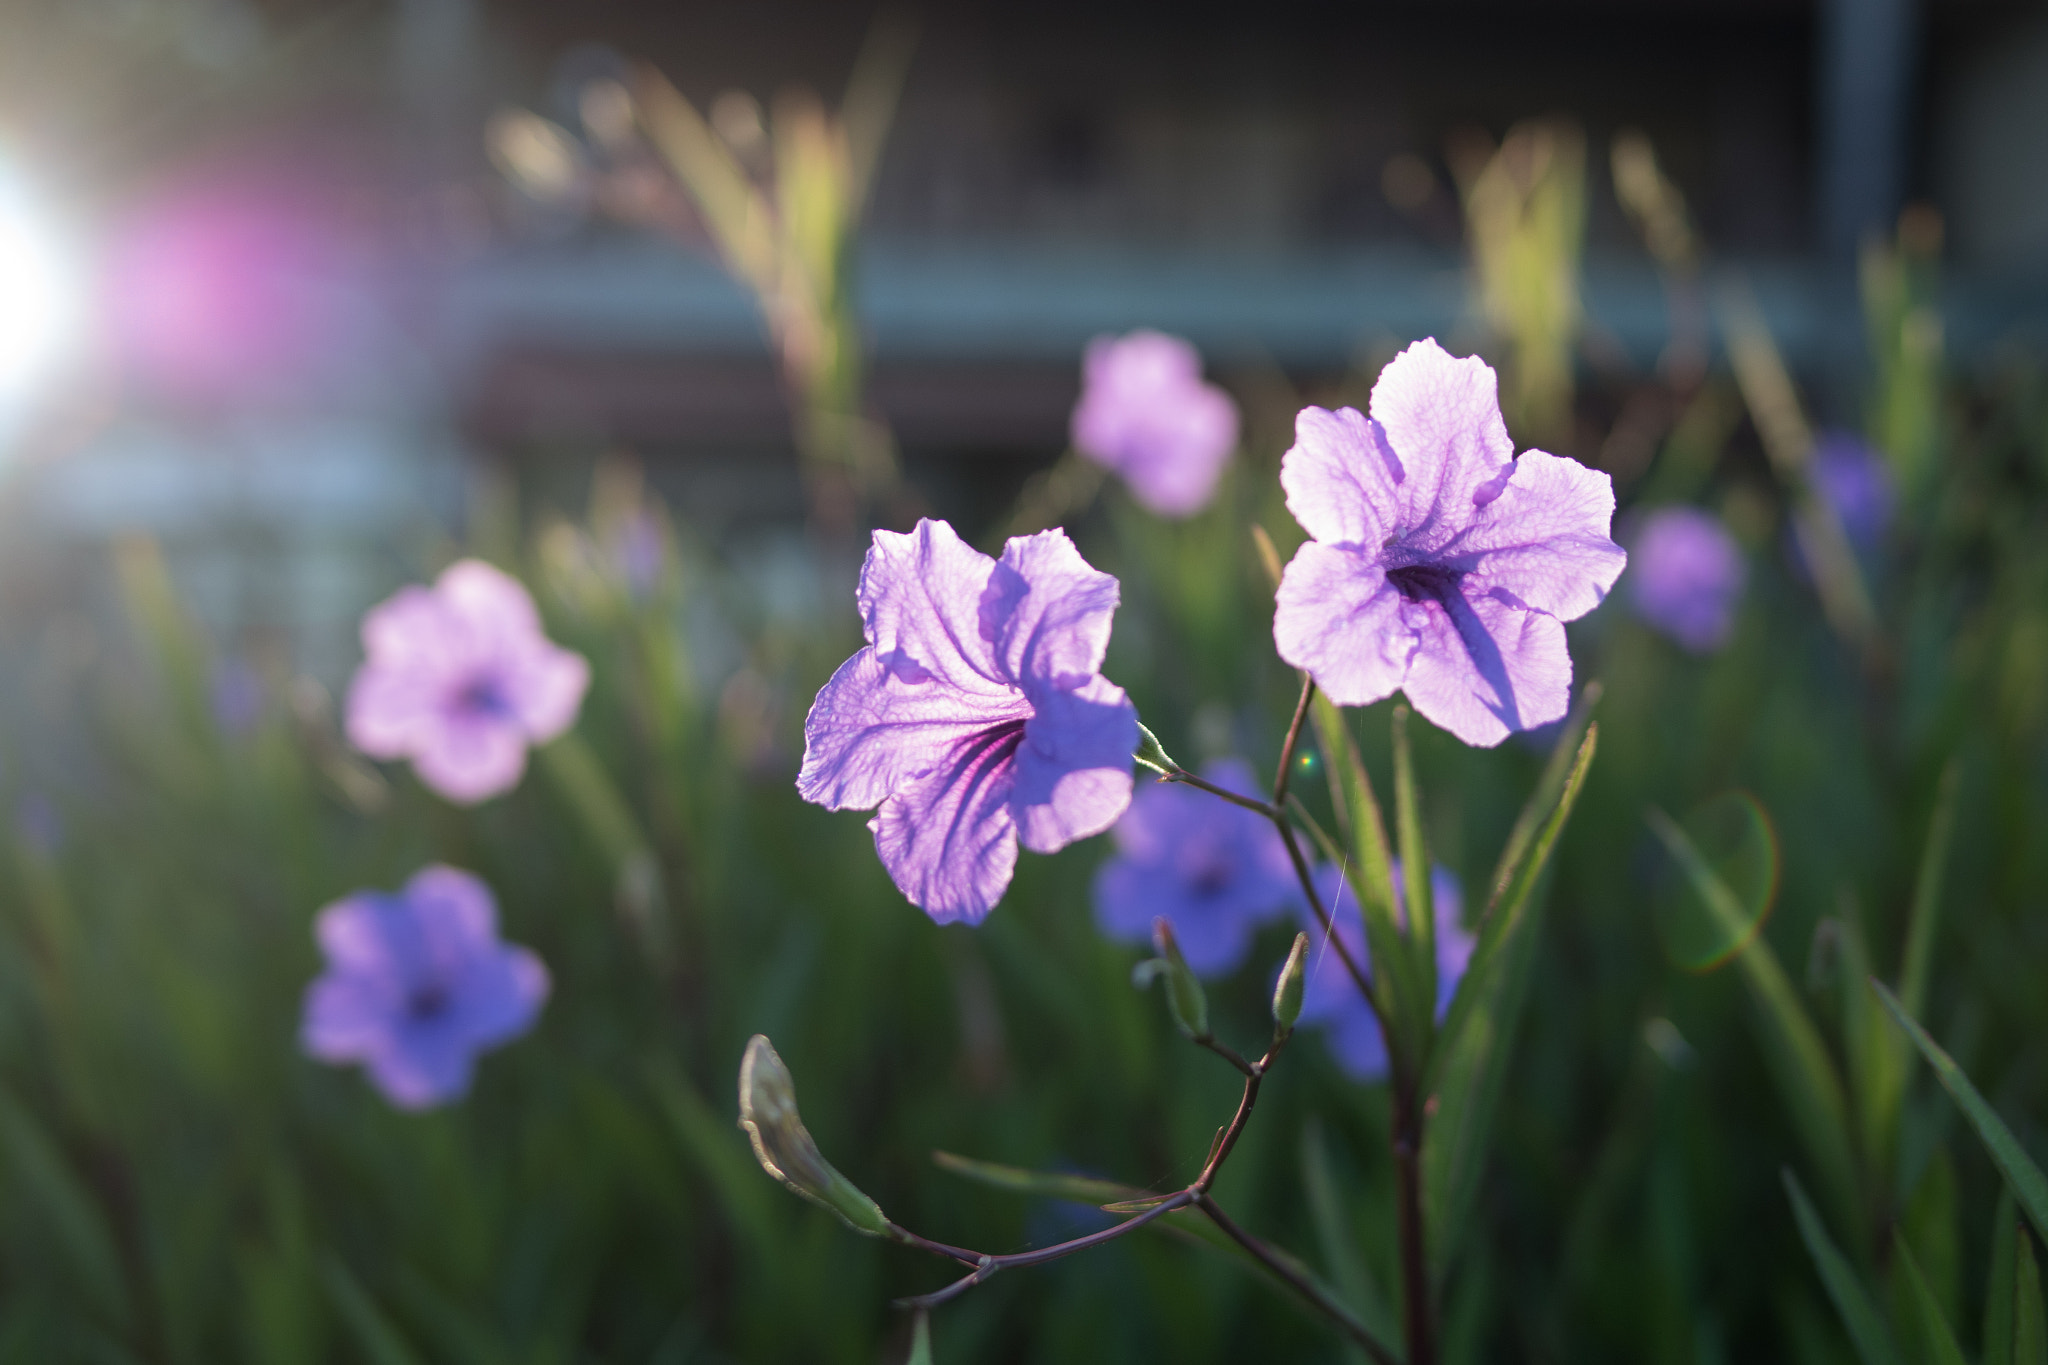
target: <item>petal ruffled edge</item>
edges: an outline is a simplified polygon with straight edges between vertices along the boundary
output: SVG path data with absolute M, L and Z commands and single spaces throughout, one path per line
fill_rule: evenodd
M 1284 572 L 1277 596 L 1274 635 L 1277 652 L 1290 665 L 1305 670 L 1338 705 L 1357 706 L 1379 701 L 1400 688 L 1408 676 L 1416 646 L 1416 633 L 1403 608 L 1410 605 L 1374 561 L 1355 549 L 1311 541 L 1302 545 Z

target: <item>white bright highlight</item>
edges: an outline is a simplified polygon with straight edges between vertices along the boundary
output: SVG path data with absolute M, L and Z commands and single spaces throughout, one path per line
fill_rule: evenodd
M 18 177 L 0 164 L 0 408 L 15 406 L 44 377 L 77 339 L 82 309 L 78 272 L 54 224 L 38 211 Z

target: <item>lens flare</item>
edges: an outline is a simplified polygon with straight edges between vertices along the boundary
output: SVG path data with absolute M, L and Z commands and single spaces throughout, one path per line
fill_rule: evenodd
M 74 266 L 53 224 L 37 208 L 24 183 L 0 163 L 0 411 L 18 404 L 47 373 L 75 339 L 80 313 L 78 284 Z

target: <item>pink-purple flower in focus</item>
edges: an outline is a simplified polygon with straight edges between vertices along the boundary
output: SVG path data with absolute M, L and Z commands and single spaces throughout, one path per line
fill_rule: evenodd
M 1143 787 L 1112 831 L 1119 852 L 1099 868 L 1093 885 L 1096 920 L 1103 933 L 1114 939 L 1149 946 L 1154 916 L 1168 919 L 1190 968 L 1201 977 L 1233 972 L 1244 960 L 1257 926 L 1283 913 L 1300 895 L 1287 853 L 1272 824 L 1254 812 L 1184 784 L 1157 782 Z M 1258 795 L 1253 771 L 1242 759 L 1230 759 L 1209 765 L 1202 774 L 1210 781 L 1246 796 Z
M 432 588 L 408 586 L 367 613 L 360 628 L 366 656 L 351 685 L 347 708 L 348 739 L 362 752 L 380 759 L 409 758 L 422 781 L 449 800 L 471 804 L 514 788 L 523 775 L 528 747 L 557 737 L 573 724 L 589 681 L 589 666 L 581 656 L 552 644 L 543 634 L 533 599 L 518 581 L 479 560 L 463 560 L 446 569 Z
M 414 875 L 397 895 L 361 890 L 321 910 L 314 930 L 328 967 L 306 990 L 301 1029 L 302 1048 L 319 1061 L 363 1064 L 372 1082 L 394 1105 L 412 1110 L 449 1102 L 467 1093 L 477 1053 L 521 1035 L 531 1027 L 550 988 L 547 970 L 531 950 L 499 941 L 493 896 L 479 877 L 450 867 L 433 864 Z
M 858 600 L 869 645 L 843 664 L 818 695 L 805 723 L 806 750 L 797 785 L 804 799 L 835 810 L 880 808 L 870 823 L 881 860 L 903 894 L 937 921 L 979 921 L 998 903 L 1014 872 L 1017 844 L 1045 854 L 1110 827 L 1130 802 L 1138 717 L 1123 691 L 1099 674 L 1119 596 L 1118 580 L 1087 565 L 1062 530 L 1012 538 L 997 561 L 963 543 L 947 522 L 925 519 L 910 534 L 876 531 L 862 571 Z
M 1071 439 L 1077 451 L 1121 476 L 1143 507 L 1162 516 L 1183 519 L 1201 510 L 1209 501 L 1239 435 L 1237 406 L 1223 390 L 1202 380 L 1200 354 L 1183 339 L 1141 329 L 1120 338 L 1101 336 L 1090 343 L 1085 354 L 1083 392 L 1071 416 Z
M 1715 516 L 1693 507 L 1667 507 L 1650 513 L 1635 536 L 1631 554 L 1632 605 L 1644 620 L 1689 651 L 1702 654 L 1721 649 L 1730 634 L 1746 577 L 1745 561 L 1731 535 Z
M 1310 536 L 1287 568 L 1278 594 L 1274 639 L 1282 659 L 1304 670 L 1340 705 L 1365 705 L 1402 690 L 1419 713 L 1469 744 L 1492 747 L 1510 733 L 1558 719 L 1568 710 L 1572 671 L 1563 624 L 1597 607 L 1623 569 L 1627 557 L 1609 536 L 1614 500 L 1608 475 L 1536 449 L 1516 458 L 1498 404 L 1495 373 L 1478 358 L 1454 359 L 1430 339 L 1411 344 L 1384 369 L 1372 392 L 1369 418 L 1352 409 L 1304 408 L 1280 474 L 1290 510 Z
M 1336 951 L 1327 942 L 1313 912 L 1302 905 L 1303 924 L 1312 937 L 1299 1027 L 1317 1026 L 1327 1030 L 1327 1045 L 1341 1069 L 1357 1080 L 1377 1080 L 1387 1075 L 1388 1059 L 1378 1021 Z M 1432 868 L 1431 889 L 1438 981 L 1437 1016 L 1441 1021 L 1468 966 L 1477 938 L 1462 926 L 1462 894 L 1455 877 L 1441 864 Z M 1363 916 L 1346 878 L 1336 864 L 1325 864 L 1316 871 L 1318 892 L 1331 913 L 1333 928 L 1362 970 L 1370 966 Z M 1392 867 L 1398 921 L 1406 924 L 1404 883 L 1398 859 Z

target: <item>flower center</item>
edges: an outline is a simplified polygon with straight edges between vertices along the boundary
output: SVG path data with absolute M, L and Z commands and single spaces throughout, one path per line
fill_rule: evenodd
M 1413 601 L 1443 601 L 1457 591 L 1457 583 L 1463 575 L 1461 571 L 1437 564 L 1416 564 L 1386 571 L 1386 578 L 1407 599 Z
M 457 692 L 454 699 L 455 710 L 475 716 L 502 716 L 510 710 L 496 679 L 488 676 L 479 676 L 467 681 Z
M 417 1022 L 425 1022 L 433 1020 L 445 1013 L 451 1002 L 447 990 L 437 982 L 414 988 L 408 995 L 405 1006 L 408 1017 Z

